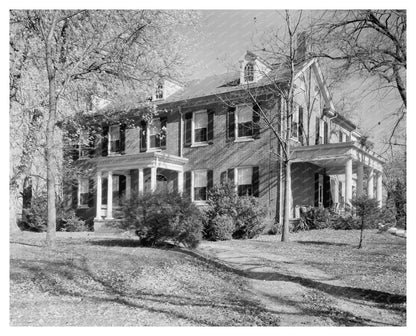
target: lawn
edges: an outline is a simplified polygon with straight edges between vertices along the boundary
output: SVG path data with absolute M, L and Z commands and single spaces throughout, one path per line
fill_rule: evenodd
M 283 298 L 306 304 L 300 314 L 313 316 L 316 325 L 379 325 L 367 318 L 374 309 L 379 309 L 389 320 L 388 325 L 405 325 L 406 304 L 406 239 L 374 231 L 366 231 L 363 249 L 358 249 L 359 231 L 342 231 L 322 230 L 291 234 L 289 243 L 281 243 L 278 236 L 263 236 L 246 241 L 203 242 L 195 254 L 166 246 L 162 248 L 142 248 L 136 239 L 121 237 L 98 237 L 91 234 L 72 235 L 68 233 L 59 234 L 56 250 L 44 248 L 44 234 L 24 233 L 11 237 L 10 252 L 10 324 L 16 326 L 161 326 L 194 325 L 199 326 L 278 325 L 286 321 L 296 324 L 302 317 L 306 325 L 312 320 L 306 316 L 295 315 L 290 320 L 290 311 L 285 318 L 279 305 Z M 243 272 L 239 271 L 243 258 L 234 258 L 231 267 L 221 267 L 201 256 L 219 257 L 225 250 L 225 255 L 247 256 L 251 271 Z M 347 302 L 355 301 L 357 292 L 360 297 L 356 307 L 366 306 L 367 317 L 352 316 L 339 306 L 331 306 L 334 298 Z M 253 285 L 264 291 L 268 285 L 277 293 L 273 299 L 275 309 L 267 308 Z M 343 283 L 325 283 L 317 278 L 319 272 Z M 264 279 L 262 275 L 268 275 L 271 279 Z
M 246 290 L 246 280 L 230 272 L 218 269 L 208 263 L 169 248 L 150 248 L 140 247 L 134 239 L 114 239 L 80 235 L 76 238 L 65 238 L 65 233 L 59 236 L 56 250 L 47 249 L 43 246 L 45 234 L 24 233 L 11 238 L 10 251 L 10 324 L 14 326 L 167 326 L 187 325 L 206 326 L 249 325 L 279 325 L 278 315 L 266 311 L 258 305 L 256 298 Z

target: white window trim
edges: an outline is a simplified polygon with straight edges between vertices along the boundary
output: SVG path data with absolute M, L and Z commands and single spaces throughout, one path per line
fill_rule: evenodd
M 234 142 L 239 142 L 252 141 L 254 140 L 253 136 L 239 136 L 238 133 L 238 109 L 242 107 L 251 107 L 246 104 L 240 104 L 236 106 L 236 109 L 234 115 L 234 126 L 235 138 Z M 253 113 L 252 115 L 252 120 L 253 118 Z M 252 106 L 251 109 L 253 109 Z
M 194 111 L 192 114 L 191 129 L 191 147 L 200 147 L 207 146 L 208 144 L 208 111 L 205 109 L 203 110 Z M 195 115 L 198 114 L 203 114 L 201 113 L 206 113 L 207 115 L 207 141 L 197 142 L 195 140 Z
M 157 84 L 155 89 L 153 98 L 155 98 L 152 100 L 156 101 L 160 101 L 165 99 L 165 92 L 166 94 L 165 87 L 165 83 L 159 84 L 161 83 Z M 157 98 L 156 95 L 158 90 L 158 86 L 161 85 L 162 85 L 162 98 Z
M 121 153 L 119 152 L 115 152 L 111 151 L 111 128 L 116 127 L 118 127 L 120 139 L 121 137 L 120 126 L 122 125 L 118 124 L 113 124 L 115 125 L 110 125 L 108 131 L 108 141 L 107 148 L 108 156 L 114 156 L 121 155 Z
M 256 75 L 255 77 L 256 71 L 255 66 L 255 62 L 251 61 L 250 62 L 246 62 L 243 69 L 243 80 L 244 84 L 247 84 L 254 83 L 256 79 Z M 252 71 L 253 80 L 246 80 L 246 67 L 249 65 L 251 65 L 253 70 Z
M 89 187 L 89 179 L 84 177 L 79 177 L 78 180 L 77 197 L 77 207 L 80 208 L 88 208 L 88 200 L 86 204 L 81 204 L 81 190 L 82 180 L 87 180 L 87 185 L 88 193 L 90 192 Z
M 146 125 L 146 152 L 156 152 L 161 151 L 161 148 L 159 147 L 150 147 L 150 126 L 148 122 Z M 158 121 L 160 122 L 160 118 L 154 118 L 153 120 L 152 118 L 152 122 L 157 121 Z
M 239 187 L 238 180 L 238 170 L 241 169 L 251 168 L 252 173 L 253 175 L 253 170 L 254 166 L 239 166 L 234 168 L 234 180 L 235 192 L 238 193 L 238 185 Z
M 191 172 L 191 201 L 196 204 L 198 205 L 202 205 L 207 204 L 207 200 L 195 200 L 194 197 L 194 184 L 195 179 L 194 174 L 196 172 L 205 172 L 207 176 L 207 188 L 208 186 L 208 169 L 196 169 Z

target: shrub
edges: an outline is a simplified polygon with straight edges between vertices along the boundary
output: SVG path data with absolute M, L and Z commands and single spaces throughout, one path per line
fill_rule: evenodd
M 340 215 L 335 218 L 332 223 L 332 228 L 336 230 L 350 230 L 359 229 L 360 227 L 360 223 L 359 218 L 355 217 L 350 214 L 343 216 Z
M 238 239 L 250 239 L 256 237 L 261 234 L 264 230 L 266 225 L 265 221 L 266 213 L 265 208 L 261 206 L 257 198 L 250 196 L 243 196 L 238 198 L 236 209 L 237 213 L 235 219 L 235 231 L 233 234 L 233 238 Z
M 77 232 L 90 231 L 90 229 L 86 222 L 78 217 L 76 215 L 74 210 L 70 210 L 72 211 L 65 212 L 57 221 L 57 225 L 56 230 L 58 231 L 73 232 Z
M 219 240 L 228 240 L 232 239 L 232 236 L 235 230 L 235 224 L 233 218 L 226 214 L 222 215 L 218 215 L 211 219 L 208 219 L 209 223 L 210 224 L 206 225 L 204 233 L 207 238 L 208 239 L 216 241 Z
M 301 230 L 305 230 L 322 229 L 327 228 L 331 226 L 331 215 L 328 209 L 316 207 L 306 207 L 308 208 L 301 207 L 300 210 L 301 220 L 293 226 L 292 230 L 295 232 Z
M 140 238 L 142 243 L 146 245 L 153 245 L 169 240 L 177 244 L 182 244 L 187 247 L 192 248 L 196 247 L 202 238 L 202 217 L 200 212 L 191 201 L 174 192 L 157 192 L 153 193 L 148 193 L 140 196 L 134 195 L 126 202 L 122 209 L 125 219 L 116 225 L 124 230 L 134 230 Z
M 256 237 L 263 232 L 267 223 L 265 221 L 266 213 L 265 209 L 261 206 L 257 198 L 252 196 L 245 196 L 239 197 L 235 191 L 235 187 L 231 184 L 221 184 L 213 188 L 208 194 L 208 204 L 206 212 L 205 228 L 204 231 L 206 239 L 217 240 L 217 235 L 225 237 L 229 237 L 228 233 L 233 227 L 232 238 L 237 239 L 248 239 Z M 220 219 L 226 223 L 227 228 L 219 228 L 219 219 L 215 219 L 219 216 L 227 216 L 232 219 L 233 225 L 230 224 L 228 219 Z

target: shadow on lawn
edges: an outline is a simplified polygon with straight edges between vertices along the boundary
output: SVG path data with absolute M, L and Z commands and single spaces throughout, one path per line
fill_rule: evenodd
M 399 295 L 386 292 L 368 289 L 344 286 L 333 285 L 304 277 L 285 274 L 278 272 L 258 272 L 247 270 L 243 270 L 232 267 L 222 262 L 189 250 L 182 250 L 183 253 L 191 255 L 206 262 L 234 273 L 251 279 L 267 281 L 284 281 L 297 283 L 305 287 L 318 290 L 337 297 L 342 297 L 348 299 L 353 299 L 369 301 L 381 304 L 401 304 L 406 303 L 406 295 Z
M 350 246 L 350 244 L 344 243 L 337 243 L 321 241 L 296 241 L 296 243 L 308 245 L 315 245 L 332 246 Z

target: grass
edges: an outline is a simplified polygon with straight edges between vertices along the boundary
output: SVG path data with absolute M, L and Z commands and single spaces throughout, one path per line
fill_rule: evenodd
M 24 233 L 12 238 L 10 246 L 10 324 L 14 326 L 164 326 L 188 325 L 207 326 L 250 325 L 279 325 L 279 316 L 260 307 L 255 297 L 246 290 L 246 280 L 230 272 L 218 269 L 207 263 L 173 249 L 165 248 L 148 248 L 140 247 L 136 239 L 107 239 L 79 235 L 74 239 L 58 238 L 57 247 L 53 250 L 43 247 L 44 234 Z

